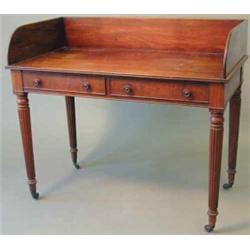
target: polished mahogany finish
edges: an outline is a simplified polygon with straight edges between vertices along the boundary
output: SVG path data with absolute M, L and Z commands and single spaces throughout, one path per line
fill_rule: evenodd
M 66 109 L 67 117 L 69 135 L 70 149 L 70 150 L 72 161 L 76 168 L 79 169 L 80 167 L 78 163 L 77 162 L 77 151 L 78 153 L 77 144 L 77 139 L 76 126 L 75 107 L 75 101 L 74 97 L 65 96 Z
M 222 154 L 223 132 L 223 126 L 224 120 L 223 115 L 223 111 L 214 110 L 210 110 L 211 114 L 210 123 L 210 138 L 209 161 L 209 199 L 208 204 L 209 208 L 208 212 L 209 220 L 209 224 L 204 227 L 209 232 L 213 230 L 215 226 L 217 214 L 219 191 L 221 163 Z
M 75 96 L 94 98 L 115 99 L 131 101 L 170 103 L 207 108 L 210 112 L 209 183 L 209 196 L 208 209 L 209 223 L 205 227 L 206 232 L 210 232 L 214 229 L 218 212 L 218 204 L 222 153 L 224 112 L 230 101 L 229 161 L 228 173 L 229 181 L 223 188 L 228 188 L 233 185 L 236 165 L 240 112 L 240 91 L 243 80 L 243 70 L 244 64 L 247 59 L 247 20 L 239 20 L 165 19 L 161 18 L 85 18 L 67 17 L 41 22 L 20 27 L 14 33 L 10 43 L 8 55 L 8 67 L 11 71 L 13 90 L 18 99 L 18 109 L 29 185 L 33 197 L 37 198 L 34 162 L 32 143 L 30 117 L 27 95 L 29 93 L 49 94 L 65 96 L 71 156 L 74 164 L 78 169 L 75 106 Z
M 190 103 L 197 104 L 208 104 L 208 85 L 206 84 L 195 83 L 185 82 L 180 82 L 177 84 L 174 82 L 167 82 L 154 80 L 146 80 L 122 79 L 115 79 L 113 78 L 108 80 L 108 95 L 114 97 L 134 99 L 149 99 L 157 101 L 158 100 L 174 101 Z
M 236 170 L 236 162 L 237 158 L 238 140 L 239 131 L 240 117 L 241 97 L 241 89 L 239 88 L 231 99 L 230 102 L 230 108 L 229 113 L 230 111 L 229 118 L 229 147 L 228 152 L 229 150 L 228 159 L 228 183 L 225 183 L 223 187 L 227 189 L 233 186 Z
M 54 93 L 57 92 L 63 94 L 72 93 L 86 95 L 106 95 L 105 82 L 104 77 L 99 77 L 76 75 L 70 75 L 50 73 L 38 72 L 24 72 L 23 75 L 24 86 L 24 90 L 28 92 L 50 92 Z
M 132 49 L 144 49 L 174 51 L 184 52 L 223 53 L 229 32 L 235 27 L 242 24 L 242 20 L 218 20 L 186 19 L 142 18 L 90 18 L 66 17 L 64 20 L 66 39 L 69 47 L 105 48 Z
M 8 54 L 8 63 L 9 65 L 43 54 L 62 47 L 66 45 L 66 41 L 65 39 L 63 19 L 61 17 L 56 19 L 50 20 L 31 24 L 22 26 L 17 29 L 14 33 L 11 39 Z
M 24 151 L 24 155 L 26 164 L 27 178 L 28 176 L 28 182 L 30 189 L 31 194 L 33 198 L 38 199 L 39 195 L 36 191 L 36 182 L 37 184 L 36 178 L 34 162 L 33 149 L 32 136 L 31 127 L 30 114 L 29 103 L 26 92 L 22 94 L 18 94 L 17 97 L 18 112 L 19 118 L 20 127 L 22 138 L 23 147 Z
M 139 50 L 131 49 L 89 48 L 63 48 L 40 56 L 29 59 L 10 66 L 12 69 L 35 70 L 53 72 L 58 72 L 73 73 L 109 76 L 128 76 L 144 78 L 185 80 L 189 79 L 193 81 L 224 81 L 223 53 L 213 54 L 188 52 L 184 53 L 160 50 Z

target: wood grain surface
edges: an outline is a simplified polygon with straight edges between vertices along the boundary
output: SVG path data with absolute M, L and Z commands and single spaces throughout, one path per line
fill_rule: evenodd
M 12 36 L 9 47 L 8 54 L 8 64 L 10 65 L 23 60 L 39 55 L 46 53 L 64 46 L 66 45 L 64 30 L 63 22 L 63 18 L 59 18 L 40 22 L 26 25 L 20 27 L 16 30 Z
M 186 79 L 200 81 L 200 80 L 209 81 L 213 80 L 218 81 L 223 80 L 223 54 L 188 53 L 170 52 L 155 50 L 100 49 L 73 49 L 67 48 L 51 52 L 22 62 L 12 66 L 9 68 L 16 69 L 56 72 L 80 73 L 100 75 L 144 77 L 164 79 Z
M 141 18 L 76 18 L 70 17 L 64 19 L 66 38 L 70 47 L 114 48 L 131 49 L 156 49 L 182 52 L 186 51 L 191 52 L 216 53 L 223 53 L 225 46 L 227 36 L 231 29 L 241 22 L 238 20 L 222 20 L 188 19 Z

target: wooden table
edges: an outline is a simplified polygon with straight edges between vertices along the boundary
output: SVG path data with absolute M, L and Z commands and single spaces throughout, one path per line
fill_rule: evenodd
M 247 44 L 247 20 L 205 20 L 171 19 L 127 18 L 74 18 L 68 17 L 50 20 L 19 27 L 14 33 L 10 42 L 8 54 L 8 68 L 11 72 L 14 93 L 17 97 L 18 110 L 27 174 L 29 187 L 33 198 L 38 199 L 34 162 L 28 93 L 49 94 L 65 96 L 71 154 L 74 165 L 78 170 L 76 129 L 74 96 L 134 101 L 168 103 L 208 108 L 210 116 L 209 179 L 209 196 L 208 209 L 209 223 L 204 227 L 207 232 L 213 231 L 217 216 L 223 136 L 223 113 L 230 102 L 230 120 L 228 171 L 228 183 L 224 184 L 225 190 L 233 186 L 235 176 L 241 100 L 241 86 L 243 82 L 243 66 L 247 58 L 246 52 Z

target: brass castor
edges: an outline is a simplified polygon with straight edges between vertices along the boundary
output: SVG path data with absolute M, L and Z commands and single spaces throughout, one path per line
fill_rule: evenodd
M 35 192 L 31 192 L 32 197 L 36 200 L 40 199 L 39 198 L 39 193 Z
M 215 226 L 213 225 L 207 224 L 209 225 L 205 225 L 204 228 L 206 232 L 213 232 L 213 230 Z
M 224 189 L 226 190 L 232 188 L 233 184 L 234 183 L 225 183 L 223 186 Z
M 80 165 L 78 163 L 74 163 L 74 165 L 76 169 L 80 169 Z

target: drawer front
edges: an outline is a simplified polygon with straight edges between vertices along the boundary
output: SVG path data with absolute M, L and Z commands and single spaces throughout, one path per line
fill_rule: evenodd
M 182 82 L 175 82 L 147 80 L 142 80 L 126 79 L 128 80 L 120 79 L 109 79 L 108 84 L 109 86 L 108 91 L 110 96 L 117 97 L 145 99 L 164 100 L 197 103 L 208 103 L 208 88 L 207 84 L 192 83 Z
M 106 95 L 105 80 L 103 77 L 88 77 L 76 75 L 59 74 L 55 73 L 28 72 L 23 73 L 24 90 L 35 91 L 50 92 L 75 93 L 90 95 Z

